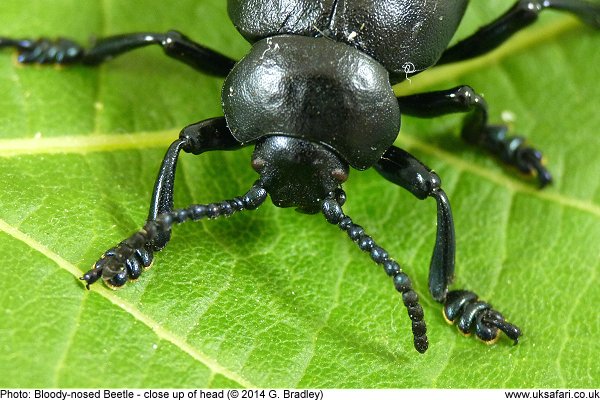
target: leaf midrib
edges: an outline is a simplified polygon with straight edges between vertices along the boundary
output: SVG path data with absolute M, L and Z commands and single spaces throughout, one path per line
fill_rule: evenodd
M 426 73 L 418 75 L 410 80 L 402 82 L 394 87 L 396 95 L 408 95 L 422 92 L 443 82 L 454 80 L 478 70 L 500 63 L 505 59 L 526 50 L 551 41 L 562 35 L 580 28 L 585 25 L 573 17 L 566 16 L 551 24 L 538 28 L 532 28 L 519 32 L 507 42 L 491 52 L 467 61 L 435 67 Z
M 115 295 L 113 291 L 106 288 L 100 285 L 96 285 L 91 287 L 90 291 L 99 294 L 110 302 L 118 307 L 149 328 L 161 339 L 172 344 L 196 360 L 200 362 L 212 371 L 213 375 L 220 374 L 232 381 L 237 383 L 244 387 L 255 387 L 257 386 L 234 372 L 221 365 L 214 359 L 193 347 L 182 338 L 162 326 L 157 322 L 143 313 L 133 305 Z M 72 275 L 77 278 L 81 276 L 81 272 L 78 268 L 44 245 L 25 233 L 11 225 L 2 219 L 0 219 L 0 231 L 4 232 L 19 241 L 51 260 L 60 268 L 68 272 Z
M 28 139 L 14 139 L 0 140 L 0 157 L 14 157 L 26 155 L 49 154 L 84 154 L 96 152 L 108 152 L 120 150 L 162 149 L 169 145 L 176 133 L 174 130 L 163 130 L 155 132 L 142 132 L 134 134 L 112 135 L 95 135 L 91 137 L 84 137 L 70 136 L 50 138 Z M 402 133 L 397 137 L 403 142 L 403 148 L 410 151 L 416 149 L 433 156 L 460 171 L 467 171 L 514 192 L 522 193 L 585 212 L 600 218 L 600 206 L 593 203 L 548 190 L 539 190 L 527 183 L 522 182 L 515 176 L 503 174 L 501 170 L 487 170 L 467 162 L 438 146 L 416 139 L 417 135 Z

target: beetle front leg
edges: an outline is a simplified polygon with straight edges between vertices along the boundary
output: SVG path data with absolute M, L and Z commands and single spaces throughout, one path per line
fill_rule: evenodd
M 392 145 L 373 167 L 386 179 L 404 188 L 421 200 L 431 197 L 435 199 L 437 204 L 437 224 L 436 241 L 430 265 L 429 280 L 429 290 L 435 300 L 442 303 L 446 297 L 448 286 L 453 280 L 455 265 L 455 236 L 453 219 L 450 204 L 447 196 L 441 188 L 441 179 L 426 166 L 407 152 Z
M 163 159 L 154 187 L 148 216 L 148 220 L 155 220 L 159 214 L 172 211 L 174 202 L 173 195 L 177 163 L 181 150 L 187 153 L 198 155 L 207 151 L 226 150 L 235 150 L 243 147 L 232 135 L 226 124 L 224 116 L 205 120 L 185 127 L 181 132 L 178 139 L 171 144 Z M 163 248 L 169 240 L 171 234 L 166 232 L 155 238 L 152 244 L 152 249 L 157 251 Z
M 469 86 L 464 85 L 447 90 L 411 95 L 398 98 L 400 108 L 404 114 L 428 118 L 454 113 L 469 113 L 464 120 L 461 136 L 467 142 L 486 149 L 506 164 L 516 167 L 519 171 L 525 174 L 536 175 L 541 188 L 552 182 L 552 176 L 544 165 L 542 153 L 538 150 L 527 145 L 524 136 L 508 136 L 508 127 L 504 125 L 488 125 L 488 106 L 484 99 Z
M 454 226 L 450 204 L 447 196 L 441 188 L 441 180 L 433 171 L 407 152 L 392 145 L 384 154 L 374 167 L 384 178 L 404 188 L 420 199 L 431 197 L 435 199 L 437 204 L 437 224 L 436 241 L 430 265 L 429 278 L 429 289 L 434 299 L 444 305 L 444 316 L 449 323 L 457 323 L 458 328 L 466 335 L 474 331 L 478 338 L 488 343 L 493 343 L 502 331 L 516 343 L 521 333 L 519 328 L 507 322 L 502 315 L 486 302 L 480 301 L 473 292 L 462 290 L 455 290 L 448 292 L 448 286 L 453 280 L 455 264 L 455 237 Z
M 207 205 L 197 205 L 189 210 L 173 211 L 173 194 L 177 162 L 181 151 L 197 155 L 207 151 L 239 149 L 242 145 L 232 136 L 223 117 L 218 117 L 190 125 L 182 130 L 179 138 L 171 144 L 164 157 L 155 183 L 146 226 L 138 232 L 105 252 L 92 268 L 80 278 L 86 282 L 86 288 L 101 278 L 111 287 L 120 287 L 129 280 L 137 279 L 145 269 L 151 265 L 154 252 L 163 249 L 170 239 L 172 223 L 179 223 L 189 219 L 195 220 L 205 217 L 213 218 L 246 208 L 250 208 L 250 203 L 244 204 L 239 201 L 224 202 Z

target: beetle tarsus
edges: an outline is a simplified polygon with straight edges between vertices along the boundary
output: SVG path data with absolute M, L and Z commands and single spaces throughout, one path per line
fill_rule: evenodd
M 543 164 L 541 152 L 526 145 L 523 136 L 508 136 L 508 127 L 504 125 L 489 125 L 489 118 L 488 105 L 484 98 L 468 85 L 461 85 L 451 89 L 398 97 L 397 99 L 404 114 L 413 115 L 418 117 L 429 118 L 460 112 L 468 113 L 464 120 L 461 136 L 466 142 L 485 149 L 504 163 L 516 168 L 524 173 L 537 176 L 541 187 L 545 186 L 551 182 L 552 178 L 550 173 Z M 396 162 L 394 169 L 403 169 L 415 163 Z M 395 154 L 389 151 L 382 159 L 391 158 Z M 402 184 L 420 198 L 412 189 L 415 185 L 411 183 L 409 187 Z
M 45 64 L 58 64 L 62 65 L 79 63 L 89 65 L 98 65 L 117 56 L 138 48 L 153 45 L 161 45 L 167 55 L 207 74 L 225 77 L 234 66 L 235 60 L 207 48 L 191 40 L 177 31 L 169 31 L 165 33 L 143 32 L 111 36 L 96 40 L 88 50 L 71 39 L 63 38 L 52 39 L 46 38 L 17 40 L 9 38 L 0 37 L 0 48 L 5 47 L 15 48 L 18 52 L 18 62 L 26 64 L 32 63 Z
M 18 62 L 26 64 L 32 63 L 47 64 L 70 64 L 78 62 L 82 57 L 84 53 L 82 47 L 74 41 L 64 38 L 53 39 L 43 38 L 35 40 L 26 39 L 16 40 L 5 38 L 0 38 L 0 47 L 10 47 L 15 48 L 18 52 Z
M 248 191 L 245 195 L 216 203 L 191 205 L 185 208 L 159 214 L 156 219 L 147 221 L 143 228 L 111 249 L 107 250 L 88 272 L 79 279 L 86 282 L 87 288 L 101 277 L 110 288 L 117 288 L 124 285 L 127 281 L 137 279 L 143 271 L 151 266 L 153 259 L 152 244 L 157 237 L 171 231 L 173 225 L 183 223 L 189 220 L 195 221 L 206 218 L 211 219 L 230 216 L 235 212 L 245 210 L 253 210 L 257 208 L 266 200 L 267 193 L 258 181 Z
M 122 286 L 129 280 L 134 280 L 138 278 L 144 270 L 151 266 L 153 259 L 153 253 L 146 244 L 147 239 L 144 238 L 144 230 L 142 229 L 118 245 L 106 251 L 101 257 L 93 266 L 91 270 L 85 273 L 80 279 L 86 282 L 86 288 L 89 289 L 91 284 L 102 278 L 108 287 L 117 288 Z M 143 242 L 134 243 L 134 241 L 138 241 L 142 238 Z
M 536 175 L 539 182 L 540 189 L 552 183 L 552 175 L 546 168 L 544 165 L 544 160 L 541 152 L 533 148 L 522 145 L 521 148 L 516 151 L 517 168 L 526 173 Z
M 452 324 L 456 324 L 458 328 L 463 334 L 468 335 L 475 332 L 476 337 L 486 343 L 491 344 L 495 343 L 499 336 L 500 331 L 504 332 L 516 345 L 522 333 L 518 327 L 506 321 L 501 313 L 493 309 L 491 305 L 485 302 L 478 300 L 478 296 L 472 292 L 464 290 L 454 290 L 447 293 L 443 311 L 445 319 Z
M 472 142 L 483 147 L 499 158 L 503 162 L 508 165 L 515 167 L 522 173 L 527 175 L 536 176 L 541 189 L 552 182 L 552 176 L 544 164 L 544 159 L 541 151 L 527 145 L 526 139 L 521 136 L 509 136 L 507 127 L 503 125 L 494 125 L 486 126 L 475 140 L 465 131 L 469 130 L 467 118 L 463 132 L 463 136 L 467 141 Z

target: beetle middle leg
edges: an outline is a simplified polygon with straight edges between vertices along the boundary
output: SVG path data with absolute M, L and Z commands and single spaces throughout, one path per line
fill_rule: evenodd
M 85 281 L 87 287 L 102 277 L 107 284 L 113 287 L 121 286 L 129 279 L 136 279 L 141 273 L 143 269 L 149 267 L 153 257 L 153 252 L 161 250 L 169 241 L 171 226 L 176 223 L 203 218 L 213 218 L 230 215 L 234 212 L 257 207 L 265 199 L 260 199 L 263 189 L 258 188 L 243 197 L 205 205 L 193 205 L 185 209 L 173 210 L 173 189 L 178 158 L 181 151 L 197 155 L 207 151 L 222 150 L 235 150 L 243 147 L 231 134 L 223 117 L 217 117 L 190 125 L 182 130 L 179 138 L 172 143 L 165 155 L 155 183 L 147 221 L 144 227 L 138 232 L 107 251 L 81 279 Z
M 600 5 L 584 0 L 518 0 L 510 10 L 493 22 L 481 28 L 474 34 L 459 42 L 445 51 L 437 63 L 439 65 L 456 62 L 479 56 L 496 48 L 517 32 L 535 22 L 539 13 L 546 9 L 554 9 L 568 12 L 575 15 L 587 24 L 600 30 Z
M 400 108 L 404 114 L 428 118 L 454 113 L 470 112 L 465 119 L 461 133 L 462 138 L 469 143 L 482 147 L 498 157 L 503 162 L 516 168 L 523 173 L 536 175 L 541 188 L 552 182 L 552 176 L 543 164 L 542 152 L 527 145 L 524 136 L 508 136 L 508 127 L 504 125 L 488 125 L 488 106 L 484 99 L 468 86 L 459 86 L 452 89 L 398 97 Z
M 478 296 L 472 292 L 463 290 L 455 290 L 448 292 L 448 287 L 453 279 L 455 264 L 455 236 L 453 219 L 450 204 L 447 196 L 441 188 L 441 180 L 433 171 L 407 152 L 392 145 L 373 167 L 386 179 L 404 188 L 420 199 L 431 197 L 435 199 L 437 204 L 437 226 L 436 241 L 430 265 L 429 278 L 429 289 L 434 299 L 444 305 L 444 315 L 447 321 L 457 324 L 458 328 L 465 334 L 470 334 L 473 330 L 477 337 L 486 342 L 493 343 L 502 331 L 516 343 L 521 333 L 519 328 L 507 322 L 502 315 L 486 302 L 478 300 Z

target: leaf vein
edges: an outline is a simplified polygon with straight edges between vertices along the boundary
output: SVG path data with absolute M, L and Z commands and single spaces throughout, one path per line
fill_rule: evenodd
M 331 305 L 325 315 L 321 324 L 315 328 L 315 329 L 310 342 L 310 346 L 307 350 L 306 360 L 304 370 L 298 375 L 298 379 L 293 386 L 297 387 L 299 382 L 306 376 L 309 367 L 314 357 L 318 339 L 322 331 L 327 327 L 333 311 L 339 306 L 339 302 L 342 282 L 350 264 L 350 261 L 346 261 L 343 265 L 340 269 L 334 289 Z M 350 258 L 344 257 L 345 261 Z
M 61 355 L 58 359 L 56 363 L 54 374 L 54 387 L 60 387 L 59 381 L 61 372 L 65 366 L 65 362 L 68 353 L 71 347 L 74 342 L 74 339 L 78 329 L 79 323 L 81 319 L 84 307 L 83 308 L 84 302 L 87 298 L 86 295 L 79 304 L 79 308 L 75 317 L 72 323 L 72 327 L 66 338 L 64 349 Z
M 255 385 L 236 373 L 219 364 L 219 363 L 186 342 L 172 332 L 162 327 L 159 323 L 148 316 L 143 314 L 138 308 L 115 295 L 114 292 L 106 288 L 96 285 L 91 290 L 97 293 L 118 307 L 149 328 L 161 339 L 172 344 L 193 358 L 206 366 L 211 370 L 222 375 L 244 387 L 254 387 Z M 81 276 L 81 271 L 71 263 L 41 243 L 37 241 L 25 233 L 14 227 L 2 219 L 0 219 L 0 230 L 29 246 L 29 247 L 55 262 L 57 266 L 77 277 Z
M 551 42 L 560 36 L 562 36 L 581 27 L 583 23 L 568 17 L 566 17 L 555 23 L 547 25 L 541 28 L 533 28 L 518 34 L 513 38 L 495 50 L 485 55 L 463 62 L 436 67 L 426 73 L 415 76 L 409 81 L 404 81 L 394 86 L 395 95 L 408 95 L 418 93 L 435 86 L 439 85 L 444 82 L 452 81 L 475 71 L 483 70 L 493 65 L 497 65 L 503 60 L 515 54 L 544 43 Z

